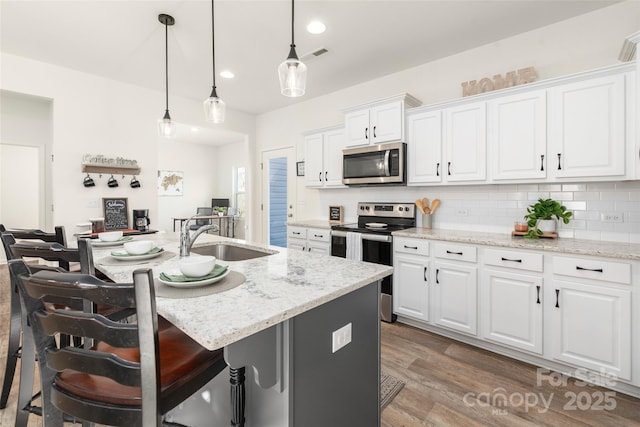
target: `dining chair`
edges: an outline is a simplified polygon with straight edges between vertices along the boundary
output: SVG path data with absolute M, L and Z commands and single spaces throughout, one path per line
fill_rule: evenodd
M 155 304 L 155 293 L 151 268 L 134 270 L 132 283 L 119 283 L 105 282 L 91 275 L 50 271 L 40 271 L 31 275 L 22 260 L 11 260 L 9 264 L 11 275 L 18 283 L 22 303 L 33 336 L 26 341 L 27 351 L 37 350 L 42 396 L 44 426 L 63 426 L 63 414 L 83 420 L 83 424 L 96 423 L 120 426 L 160 426 L 164 415 L 209 382 L 227 366 L 221 349 L 210 351 L 200 345 L 179 329 L 157 315 Z M 110 304 L 135 310 L 137 322 L 133 323 L 120 323 L 111 321 L 100 314 L 70 309 L 50 310 L 44 302 L 50 297 L 67 299 L 70 307 L 79 299 L 95 305 Z M 85 341 L 95 345 L 78 348 L 55 342 L 55 332 L 84 337 Z
M 10 303 L 9 330 L 7 342 L 7 349 L 2 389 L 0 396 L 0 409 L 6 408 L 14 377 L 18 358 L 20 358 L 20 349 L 21 327 L 20 322 L 21 314 L 20 305 L 17 292 L 17 287 L 10 285 L 8 291 Z M 8 229 L 2 224 L 0 224 L 0 233 L 7 261 L 14 258 L 10 246 L 16 243 L 16 238 L 24 240 L 34 241 L 51 242 L 59 244 L 66 245 L 65 230 L 63 226 L 56 226 L 54 233 L 48 233 L 41 230 L 29 229 Z
M 41 408 L 32 406 L 32 402 L 37 395 L 33 397 L 33 366 L 30 367 L 30 357 L 25 355 L 19 345 L 21 336 L 24 342 L 24 321 L 18 295 L 17 283 L 12 283 L 10 295 L 11 307 L 7 355 L 2 393 L 2 403 L 4 408 L 10 394 L 18 358 L 22 359 L 15 427 L 25 427 L 30 413 L 39 413 Z M 68 272 L 69 263 L 78 263 L 83 274 L 93 274 L 95 270 L 92 253 L 90 239 L 78 239 L 78 248 L 68 248 L 56 243 L 37 241 L 24 241 L 16 242 L 13 233 L 4 233 L 0 236 L 8 260 L 20 259 L 24 257 L 33 258 L 39 258 L 49 261 L 58 262 L 58 267 L 51 267 L 40 264 L 27 264 L 28 270 L 32 273 L 43 270 Z M 98 311 L 112 320 L 120 321 L 129 317 L 135 312 L 131 309 L 123 310 L 112 305 L 90 306 L 80 306 L 76 304 L 74 308 L 86 311 Z M 61 334 L 60 340 L 66 343 L 71 341 L 70 335 Z M 73 342 L 75 346 L 81 346 L 82 342 L 79 337 L 73 336 Z M 65 301 L 57 301 L 50 298 L 50 302 L 60 307 L 64 306 Z
M 197 230 L 202 227 L 208 225 L 212 224 L 212 219 L 196 219 L 194 223 L 189 225 L 189 230 Z M 196 214 L 198 216 L 213 216 L 213 208 L 209 207 L 198 207 Z

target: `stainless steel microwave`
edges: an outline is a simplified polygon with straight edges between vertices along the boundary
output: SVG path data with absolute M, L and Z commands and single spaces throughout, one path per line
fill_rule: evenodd
M 363 147 L 350 148 L 343 150 L 343 183 L 347 185 L 374 185 L 389 184 L 402 185 L 406 184 L 406 143 L 388 143 L 386 144 L 374 145 Z

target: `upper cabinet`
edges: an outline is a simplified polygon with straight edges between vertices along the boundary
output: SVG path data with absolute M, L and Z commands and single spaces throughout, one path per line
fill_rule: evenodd
M 633 64 L 622 64 L 593 71 L 474 96 L 466 99 L 413 109 L 407 112 L 408 185 L 507 183 L 536 183 L 578 181 L 635 179 L 640 172 L 640 162 L 636 163 L 640 142 L 636 142 L 635 133 L 637 117 L 634 113 L 636 96 Z
M 342 180 L 342 151 L 345 147 L 344 129 L 341 127 L 336 127 L 315 131 L 305 136 L 305 185 L 308 187 L 327 188 L 332 187 L 343 187 Z
M 420 106 L 420 102 L 409 94 L 405 94 L 354 107 L 344 110 L 345 116 L 345 123 L 346 147 L 348 147 L 403 141 L 405 140 L 404 130 L 405 108 Z
M 519 179 L 544 179 L 546 175 L 546 90 L 536 90 L 519 94 L 497 98 L 488 102 L 489 127 L 489 150 L 488 163 L 490 176 L 497 181 Z
M 625 143 L 626 139 L 625 126 L 625 74 L 618 74 L 563 85 L 549 89 L 550 102 L 549 107 L 549 150 L 550 158 L 548 163 L 555 176 L 559 178 L 625 176 Z

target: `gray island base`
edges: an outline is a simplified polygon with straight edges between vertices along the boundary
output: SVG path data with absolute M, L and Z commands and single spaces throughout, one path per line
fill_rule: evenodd
M 380 353 L 379 280 L 359 289 L 225 347 L 225 357 L 229 365 L 235 368 L 246 367 L 246 394 L 245 427 L 305 427 L 380 426 Z M 229 376 L 222 373 L 200 391 L 169 414 L 166 420 L 193 426 L 231 426 Z M 332 342 L 333 332 L 351 324 L 351 342 L 334 352 Z

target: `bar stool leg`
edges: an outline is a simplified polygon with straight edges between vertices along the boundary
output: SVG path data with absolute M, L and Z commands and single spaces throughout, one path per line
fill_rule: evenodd
M 12 287 L 10 297 L 11 309 L 9 323 L 9 335 L 7 349 L 7 353 L 2 391 L 0 399 L 0 409 L 5 409 L 13 382 L 18 356 L 19 358 L 21 329 L 21 310 L 18 293 Z
M 232 410 L 231 425 L 235 427 L 245 427 L 245 367 L 237 368 L 237 369 L 230 367 L 229 370 L 230 374 L 231 394 L 231 408 Z

